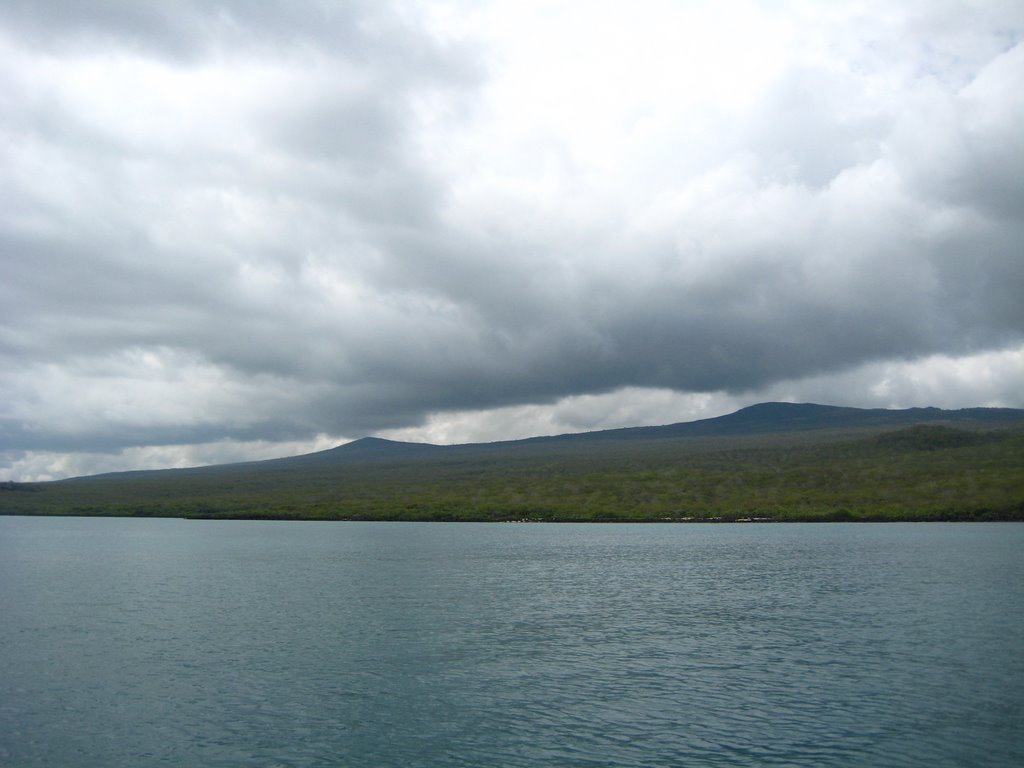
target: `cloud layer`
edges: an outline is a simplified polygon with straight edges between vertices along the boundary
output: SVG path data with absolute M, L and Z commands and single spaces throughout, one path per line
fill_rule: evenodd
M 1024 12 L 1011 3 L 836 4 L 731 2 L 706 8 L 676 3 L 533 3 L 13 2 L 0 8 L 0 243 L 5 275 L 0 284 L 0 471 L 39 478 L 109 468 L 274 454 L 372 433 L 459 440 L 513 436 L 523 427 L 608 427 L 608 413 L 652 423 L 676 421 L 774 395 L 855 404 L 1024 405 L 1024 135 Z

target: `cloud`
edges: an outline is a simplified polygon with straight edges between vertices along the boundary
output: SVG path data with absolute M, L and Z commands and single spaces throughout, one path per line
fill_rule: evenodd
M 117 3 L 8 2 L 0 11 L 0 241 L 5 279 L 0 282 L 0 449 L 11 472 L 58 474 L 102 455 L 133 462 L 239 455 L 367 434 L 510 437 L 528 423 L 542 431 L 678 420 L 784 393 L 859 404 L 857 384 L 889 404 L 1022 404 L 1019 385 L 994 387 L 978 360 L 1014 359 L 1024 341 L 1024 235 L 1023 12 L 1010 4 L 835 5 L 735 2 L 709 9 L 648 0 L 626 14 L 619 3 Z M 996 380 L 1022 383 L 1019 366 L 1003 365 Z
M 572 395 L 546 405 L 531 404 L 472 411 L 432 413 L 422 426 L 383 431 L 383 435 L 393 439 L 430 442 L 441 444 L 483 442 L 633 426 L 657 425 L 711 418 L 763 401 L 810 402 L 840 402 L 851 407 L 874 408 L 910 408 L 926 403 L 945 408 L 978 407 L 1001 407 L 1009 403 L 1019 403 L 1019 385 L 1024 372 L 1024 346 L 1014 349 L 955 358 L 943 355 L 930 356 L 922 360 L 871 363 L 844 372 L 777 382 L 765 388 L 740 392 L 680 392 L 675 390 L 630 387 L 598 395 Z

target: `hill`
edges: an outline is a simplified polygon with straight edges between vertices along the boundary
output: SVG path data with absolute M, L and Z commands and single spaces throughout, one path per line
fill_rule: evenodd
M 1024 519 L 1024 411 L 1011 409 L 860 409 L 810 404 L 764 403 L 716 418 L 655 427 L 636 427 L 490 443 L 443 446 L 366 438 L 317 453 L 266 461 L 185 469 L 116 473 L 38 484 L 0 483 L 0 514 L 56 514 L 298 519 L 499 520 L 857 520 Z

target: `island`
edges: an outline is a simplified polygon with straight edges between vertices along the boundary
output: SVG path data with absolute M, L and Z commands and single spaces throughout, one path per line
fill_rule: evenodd
M 317 453 L 271 460 L 204 467 L 115 473 L 40 483 L 0 482 L 0 514 L 169 517 L 232 519 L 570 522 L 714 522 L 1024 520 L 1024 410 L 996 408 L 887 410 L 847 408 L 813 404 L 763 403 L 721 417 L 654 427 L 637 427 L 479 444 L 441 445 L 399 442 L 370 437 Z

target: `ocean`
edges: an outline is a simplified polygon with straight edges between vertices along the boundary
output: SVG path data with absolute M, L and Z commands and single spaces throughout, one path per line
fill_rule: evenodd
M 0 517 L 0 766 L 352 766 L 999 766 L 1024 765 L 1024 524 L 522 524 L 200 521 L 169 519 Z

